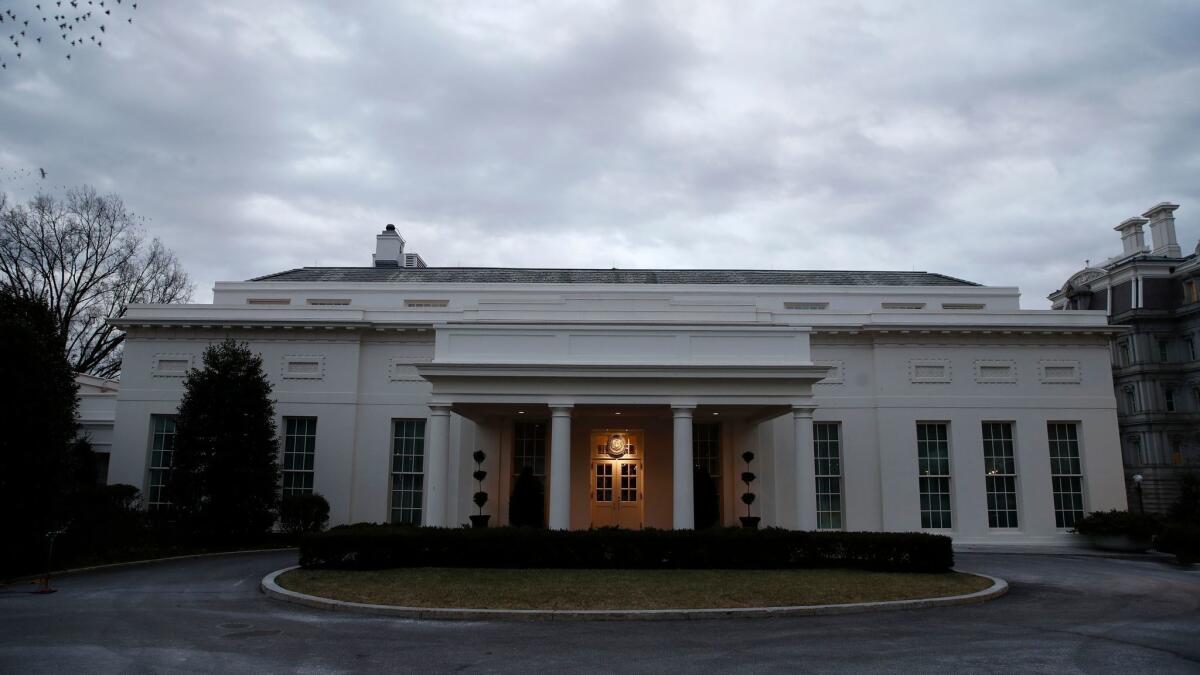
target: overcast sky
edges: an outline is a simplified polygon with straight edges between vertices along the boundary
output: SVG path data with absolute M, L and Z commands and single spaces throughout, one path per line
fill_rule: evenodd
M 300 266 L 368 265 L 378 230 L 391 221 L 430 265 L 501 266 L 927 270 L 1022 290 L 1023 307 L 1046 308 L 1045 296 L 1083 266 L 1121 251 L 1115 224 L 1163 200 L 1176 201 L 1180 245 L 1190 253 L 1200 233 L 1200 6 L 1198 2 L 729 2 L 362 3 L 204 2 L 110 0 L 68 36 L 98 35 L 104 47 L 71 47 L 34 7 L 55 0 L 11 0 L 0 4 L 32 23 L 19 49 L 11 17 L 0 28 L 0 189 L 17 198 L 85 183 L 119 195 L 181 259 L 197 283 L 196 300 L 208 302 L 214 281 L 243 279 Z

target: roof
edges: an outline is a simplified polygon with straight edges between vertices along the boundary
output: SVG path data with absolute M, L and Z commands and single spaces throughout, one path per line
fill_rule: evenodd
M 599 284 L 780 285 L 879 286 L 980 286 L 973 282 L 935 273 L 890 271 L 840 271 L 607 269 L 501 268 L 462 267 L 390 268 L 362 267 L 305 267 L 250 279 L 255 282 L 434 283 L 534 284 Z

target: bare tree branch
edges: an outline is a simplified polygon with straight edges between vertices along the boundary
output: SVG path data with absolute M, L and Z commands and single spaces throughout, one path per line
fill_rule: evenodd
M 41 193 L 24 205 L 10 204 L 6 195 L 0 194 L 0 284 L 16 294 L 45 300 L 59 319 L 65 349 L 75 370 L 103 377 L 116 377 L 120 371 L 124 334 L 105 323 L 107 318 L 123 316 L 129 303 L 186 303 L 192 296 L 192 282 L 173 253 L 156 239 L 146 243 L 138 219 L 117 195 L 99 195 L 92 187 L 85 187 L 69 190 L 61 200 Z

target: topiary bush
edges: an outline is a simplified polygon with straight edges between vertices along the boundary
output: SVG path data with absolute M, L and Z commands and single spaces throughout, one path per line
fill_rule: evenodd
M 303 566 L 339 569 L 375 569 L 409 567 L 444 567 L 633 569 L 746 569 L 845 568 L 905 572 L 946 572 L 954 565 L 950 537 L 923 533 L 807 532 L 778 529 L 716 528 L 705 530 L 632 530 L 608 528 L 590 530 L 556 531 L 514 527 L 483 529 L 420 528 L 388 525 L 356 525 L 339 527 L 302 539 L 300 557 Z
M 328 523 L 330 507 L 326 499 L 318 493 L 291 495 L 282 498 L 280 510 L 280 524 L 284 532 L 295 535 L 322 531 Z

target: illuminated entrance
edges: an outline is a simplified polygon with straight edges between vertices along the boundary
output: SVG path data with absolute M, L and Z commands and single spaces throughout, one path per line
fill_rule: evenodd
M 630 529 L 640 529 L 643 524 L 644 487 L 642 431 L 625 429 L 603 429 L 592 431 L 590 436 L 592 452 L 591 467 L 591 527 L 618 527 Z

